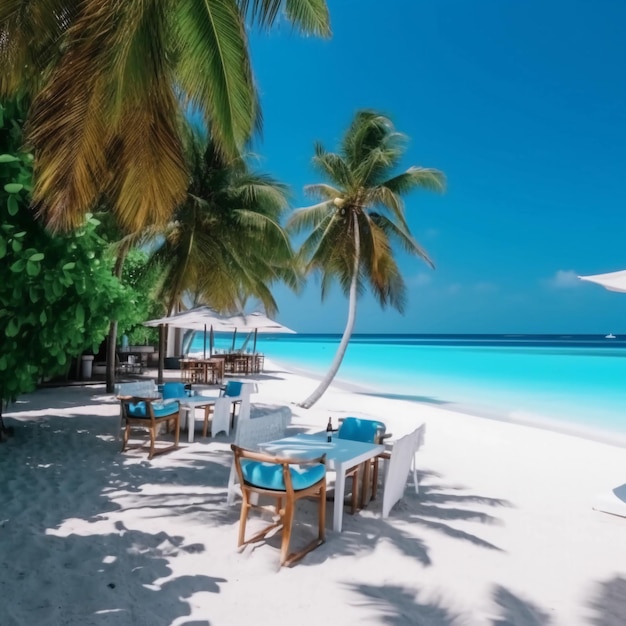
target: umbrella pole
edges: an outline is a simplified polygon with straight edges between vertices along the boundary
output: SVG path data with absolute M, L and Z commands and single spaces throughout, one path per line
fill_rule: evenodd
M 204 326 L 203 345 L 203 359 L 207 360 L 206 359 L 206 346 L 207 336 L 207 332 L 206 323 Z
M 237 330 L 236 327 L 233 333 L 233 337 L 231 349 L 231 353 L 235 351 L 235 347 L 237 332 Z
M 214 343 L 214 334 L 213 327 L 212 324 L 210 328 L 209 341 L 209 351 L 210 358 L 212 358 Z
M 253 350 L 253 354 L 256 354 L 257 333 L 258 329 L 256 328 L 255 328 L 254 333 Z

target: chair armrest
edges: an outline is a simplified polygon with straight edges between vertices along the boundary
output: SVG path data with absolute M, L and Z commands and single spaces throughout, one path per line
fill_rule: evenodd
M 238 455 L 241 459 L 245 459 L 250 460 L 268 463 L 279 464 L 302 465 L 326 463 L 326 455 L 325 453 L 318 457 L 312 458 L 281 457 L 262 452 L 257 452 L 238 447 L 231 443 L 231 448 L 236 455 L 238 450 L 240 451 Z
M 151 403 L 157 401 L 162 401 L 162 398 L 160 396 L 156 397 L 152 396 L 152 397 L 139 396 L 129 395 L 125 395 L 123 396 L 117 396 L 117 400 L 118 399 L 122 401 L 139 402 L 147 402 Z

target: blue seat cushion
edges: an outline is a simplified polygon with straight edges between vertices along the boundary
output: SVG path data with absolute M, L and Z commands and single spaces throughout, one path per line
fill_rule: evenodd
M 175 382 L 168 382 L 163 384 L 161 394 L 163 399 L 180 398 L 184 397 L 188 395 L 183 383 Z
M 280 491 L 286 490 L 283 474 L 283 466 L 279 464 L 254 461 L 244 459 L 240 462 L 244 481 L 255 486 L 271 490 Z M 324 478 L 326 471 L 325 466 L 321 464 L 307 465 L 303 466 L 293 465 L 289 467 L 293 487 L 296 491 L 310 487 Z
M 379 421 L 363 419 L 355 417 L 348 417 L 343 420 L 340 426 L 338 433 L 338 438 L 369 443 L 375 443 L 378 432 L 384 433 L 385 429 L 385 424 Z
M 174 402 L 163 405 L 159 403 L 152 403 L 153 413 L 156 418 L 171 415 L 177 413 L 179 410 L 179 402 Z M 146 403 L 143 401 L 135 403 L 128 403 L 127 410 L 128 415 L 137 418 L 144 418 L 149 419 L 149 416 L 147 412 Z
M 229 381 L 226 386 L 224 392 L 224 396 L 238 396 L 241 394 L 242 386 L 242 382 L 233 381 Z

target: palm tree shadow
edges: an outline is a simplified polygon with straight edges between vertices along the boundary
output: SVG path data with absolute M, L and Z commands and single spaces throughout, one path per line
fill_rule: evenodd
M 552 622 L 551 617 L 545 611 L 529 601 L 521 598 L 504 587 L 496 585 L 492 593 L 492 598 L 499 608 L 501 615 L 492 621 L 492 626 L 549 626 Z
M 595 612 L 590 621 L 593 626 L 623 626 L 626 622 L 626 578 L 621 576 L 617 576 L 607 581 L 598 583 L 596 592 L 594 598 L 589 602 L 589 606 Z
M 512 505 L 507 500 L 470 493 L 463 493 L 464 487 L 446 484 L 441 481 L 424 483 L 423 478 L 434 477 L 440 479 L 439 475 L 422 471 L 420 475 L 420 487 L 419 494 L 415 493 L 412 482 L 405 486 L 404 497 L 393 507 L 389 521 L 377 520 L 383 527 L 392 529 L 391 538 L 399 533 L 397 521 L 403 522 L 409 525 L 418 525 L 443 534 L 455 539 L 469 542 L 479 547 L 498 551 L 502 549 L 459 525 L 466 522 L 490 525 L 501 524 L 501 520 L 492 514 L 491 510 L 497 507 L 507 507 Z M 367 513 L 378 517 L 381 509 L 382 497 L 369 504 Z
M 462 615 L 456 613 L 444 605 L 443 601 L 439 600 L 424 602 L 419 601 L 414 590 L 402 586 L 390 585 L 377 586 L 361 584 L 349 584 L 345 586 L 365 598 L 361 603 L 376 612 L 377 622 L 391 626 L 462 626 L 469 623 Z

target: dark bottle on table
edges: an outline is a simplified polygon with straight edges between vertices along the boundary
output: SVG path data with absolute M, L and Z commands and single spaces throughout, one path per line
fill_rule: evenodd
M 327 436 L 327 442 L 331 443 L 332 439 L 332 434 L 333 430 L 332 423 L 332 417 L 329 417 L 328 423 L 326 428 Z

